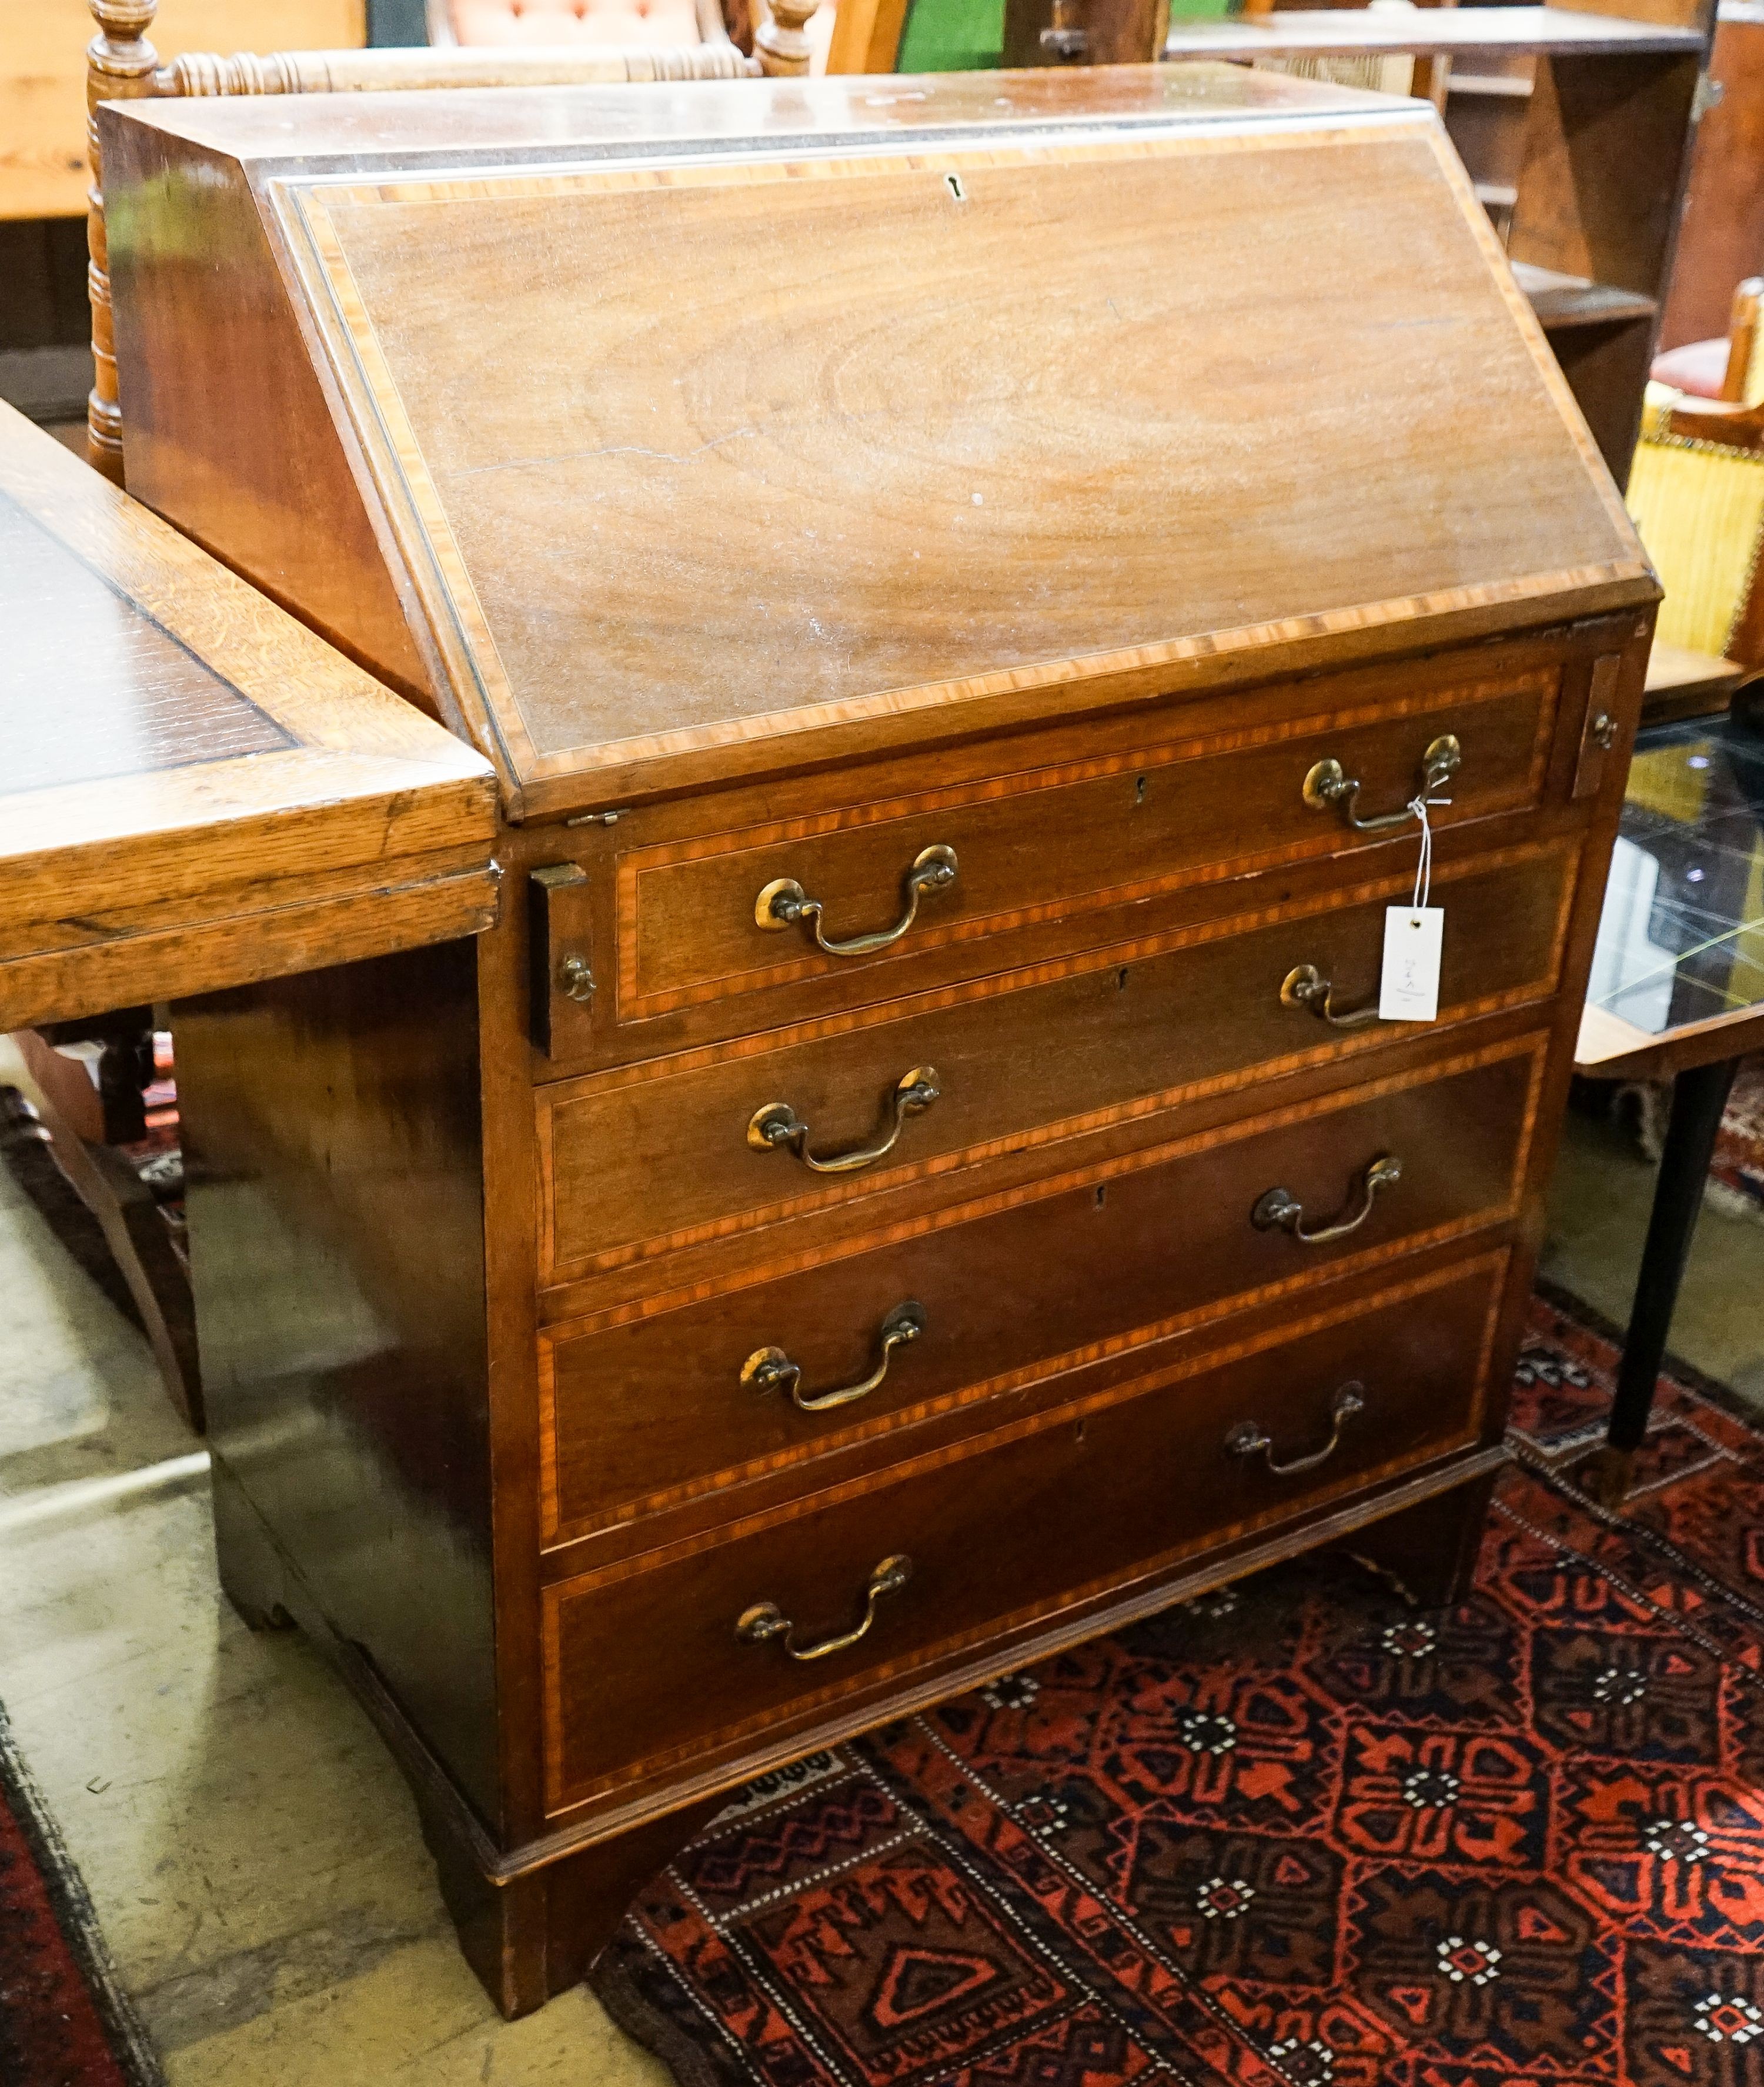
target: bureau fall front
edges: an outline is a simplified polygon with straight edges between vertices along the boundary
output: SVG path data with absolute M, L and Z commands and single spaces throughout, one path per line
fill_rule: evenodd
M 407 1770 L 468 1955 L 511 2013 L 577 1979 L 636 1889 L 745 1778 L 1009 1667 L 1305 1547 L 1345 1545 L 1434 1602 L 1464 1586 L 1487 1500 L 1657 593 L 1614 490 L 1430 109 L 1226 67 L 145 103 L 102 114 L 129 488 L 492 761 L 502 784 L 501 920 L 488 934 L 191 1001 L 176 1022 L 224 1584 L 250 1616 L 293 1615 L 335 1657 Z M 1444 919 L 1433 1021 L 1380 1016 L 1387 915 L 1425 902 Z

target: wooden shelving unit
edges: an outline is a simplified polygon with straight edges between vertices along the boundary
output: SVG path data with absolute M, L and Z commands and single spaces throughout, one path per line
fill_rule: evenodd
M 1167 60 L 1299 61 L 1409 54 L 1419 60 L 1415 91 L 1435 100 L 1615 477 L 1626 483 L 1676 237 L 1713 20 L 1712 0 L 1634 0 L 1638 12 L 1534 4 L 1421 7 L 1412 12 L 1296 9 L 1173 28 L 1164 46 Z
M 1353 56 L 1382 52 L 1429 55 L 1493 50 L 1549 57 L 1689 54 L 1701 58 L 1706 32 L 1693 25 L 1663 23 L 1562 6 L 1515 6 L 1420 7 L 1414 16 L 1359 9 L 1284 11 L 1216 21 L 1181 22 L 1170 29 L 1165 46 L 1165 57 L 1246 59 L 1259 56 Z
M 1515 275 L 1542 325 L 1551 333 L 1574 327 L 1650 321 L 1658 314 L 1659 304 L 1655 298 L 1516 260 L 1513 264 Z

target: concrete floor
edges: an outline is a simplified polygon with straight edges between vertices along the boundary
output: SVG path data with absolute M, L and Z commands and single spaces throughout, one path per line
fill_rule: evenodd
M 1540 1265 L 1544 1276 L 1588 1303 L 1620 1326 L 1626 1323 L 1646 1230 L 1655 1172 L 1626 1128 L 1570 1114 L 1553 1189 L 1549 1232 Z M 1764 1223 L 1728 1215 L 1706 1206 L 1700 1218 L 1673 1324 L 1670 1347 L 1685 1362 L 1764 1406 Z
M 212 1575 L 207 1487 L 199 1453 L 163 1398 L 143 1342 L 69 1261 L 0 1169 L 0 1295 L 7 1301 L 0 1357 L 0 1698 L 85 1876 L 111 1948 L 176 2087 L 505 2087 L 542 2081 L 577 2087 L 665 2087 L 670 2076 L 614 2029 L 586 1991 L 572 1992 L 521 2025 L 501 2025 L 454 1949 L 408 1799 L 369 1723 L 297 1635 L 252 1637 L 219 1598 Z M 1556 1278 L 1621 1320 L 1638 1253 L 1652 1176 L 1617 1133 L 1575 1119 L 1559 1172 L 1547 1268 Z M 1764 1227 L 1704 1213 L 1674 1343 L 1702 1369 L 1764 1395 Z
M 671 2075 L 616 2030 L 586 1989 L 569 1993 L 522 2023 L 503 2025 L 455 1949 L 409 1799 L 373 1729 L 296 1633 L 254 1637 L 219 1596 L 213 1575 L 206 1461 L 164 1399 L 144 1342 L 70 1262 L 0 1167 L 0 1701 L 85 1879 L 121 1973 L 175 2087 L 668 2087 Z

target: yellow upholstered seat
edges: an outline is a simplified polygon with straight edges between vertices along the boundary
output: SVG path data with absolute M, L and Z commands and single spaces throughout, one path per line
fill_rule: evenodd
M 1656 630 L 1660 641 L 1698 652 L 1731 657 L 1756 573 L 1761 534 L 1764 534 L 1764 451 L 1672 433 L 1668 427 L 1672 401 L 1651 400 L 1632 465 L 1627 506 L 1666 590 Z

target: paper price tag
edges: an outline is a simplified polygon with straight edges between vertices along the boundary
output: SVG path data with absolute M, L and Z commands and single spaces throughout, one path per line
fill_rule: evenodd
M 1437 1018 L 1443 925 L 1443 908 L 1395 907 L 1387 909 L 1378 1014 L 1385 1020 L 1432 1022 Z

